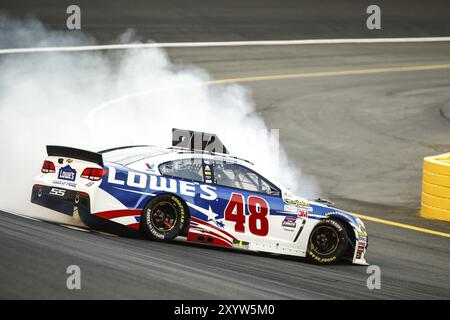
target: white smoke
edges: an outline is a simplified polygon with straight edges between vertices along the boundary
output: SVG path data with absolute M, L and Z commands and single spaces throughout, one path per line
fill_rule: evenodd
M 255 113 L 255 107 L 248 90 L 240 85 L 208 85 L 204 83 L 212 80 L 206 71 L 197 68 L 173 65 L 163 49 L 135 49 L 127 50 L 76 52 L 59 52 L 5 55 L 0 55 L 0 209 L 53 219 L 60 219 L 57 214 L 51 216 L 29 203 L 33 177 L 37 174 L 46 155 L 45 146 L 50 143 L 89 149 L 94 151 L 113 146 L 140 144 L 171 145 L 171 127 L 216 133 L 232 153 L 253 161 L 270 176 L 274 176 L 292 190 L 303 196 L 316 196 L 318 189 L 313 179 L 301 176 L 298 168 L 288 160 L 281 146 L 279 152 L 261 145 L 261 132 L 269 132 L 262 118 Z M 48 31 L 38 20 L 19 21 L 0 16 L 0 48 L 93 44 L 95 40 L 79 33 Z M 120 39 L 129 41 L 130 33 L 126 32 Z

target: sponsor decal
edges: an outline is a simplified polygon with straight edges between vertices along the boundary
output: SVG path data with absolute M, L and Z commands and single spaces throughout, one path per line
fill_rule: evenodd
M 334 215 L 341 216 L 347 219 L 349 219 L 349 216 L 348 215 L 341 212 L 336 211 L 332 211 L 325 214 L 326 218 L 327 217 Z
M 300 211 L 297 213 L 298 217 L 303 218 L 308 218 L 308 212 L 306 211 Z
M 147 209 L 146 218 L 146 222 L 149 227 L 149 231 L 157 238 L 162 240 L 165 238 L 165 234 L 157 231 L 153 225 L 153 224 L 151 221 L 151 208 Z
M 59 168 L 58 179 L 71 181 L 75 181 L 76 177 L 76 170 L 70 167 L 72 166 L 68 165 L 67 165 L 64 167 Z
M 283 227 L 294 228 L 296 227 L 297 216 L 286 216 L 283 221 L 282 224 Z
M 362 233 L 364 233 L 364 237 L 365 236 L 367 235 L 365 227 L 363 222 L 358 218 L 357 217 L 356 221 L 358 225 L 358 226 Z
M 298 206 L 297 207 L 298 211 L 312 212 L 313 210 L 313 208 L 309 206 L 300 205 Z
M 300 200 L 284 199 L 284 202 L 291 205 L 298 206 L 309 206 L 309 202 L 305 200 Z
M 151 164 L 145 163 L 145 164 L 147 168 L 146 170 L 149 171 L 154 172 L 155 170 L 155 164 Z
M 366 242 L 361 242 L 363 241 L 359 242 L 358 242 L 356 254 L 356 259 L 361 259 L 362 256 L 365 250 L 366 246 Z
M 308 213 L 313 211 L 313 208 L 309 206 L 302 205 L 298 205 L 297 208 L 297 213 L 298 217 L 304 218 L 308 218 Z
M 70 164 L 71 163 L 74 161 L 71 159 L 66 159 L 66 162 Z
M 206 184 L 207 183 L 213 183 L 214 177 L 213 179 L 213 174 L 211 170 L 211 165 L 209 164 L 205 164 L 204 166 L 204 170 L 203 170 Z
M 284 211 L 287 212 L 296 213 L 298 212 L 297 207 L 297 206 L 286 204 L 284 206 Z
M 57 185 L 66 186 L 70 187 L 75 188 L 77 187 L 77 183 L 75 183 L 67 181 L 53 180 L 52 183 L 53 184 Z
M 179 199 L 177 197 L 173 196 L 170 198 L 178 205 L 178 209 L 180 213 L 180 221 L 179 228 L 180 230 L 183 229 L 185 221 L 185 210 L 183 205 Z
M 236 239 L 234 239 L 233 242 L 233 247 L 247 249 L 249 248 L 249 242 L 244 241 Z
M 164 191 L 172 193 L 179 193 L 190 197 L 194 197 L 199 194 L 202 199 L 211 201 L 217 199 L 217 193 L 215 192 L 216 188 L 212 186 L 195 182 L 184 181 L 180 180 L 180 181 L 167 177 L 151 175 L 143 173 L 131 171 L 122 171 L 123 174 L 119 175 L 115 167 L 108 167 L 108 178 L 107 182 L 114 185 L 126 186 L 143 190 L 149 189 L 155 191 Z
M 322 258 L 316 255 L 312 250 L 308 250 L 308 255 L 309 253 L 310 257 L 319 262 L 324 263 L 328 263 L 336 260 L 337 259 L 336 256 L 334 256 L 330 258 Z
M 308 213 L 313 211 L 313 208 L 309 206 L 301 205 L 297 205 L 285 204 L 284 207 L 284 211 L 286 212 L 295 213 L 299 216 L 298 217 L 304 218 L 308 218 Z

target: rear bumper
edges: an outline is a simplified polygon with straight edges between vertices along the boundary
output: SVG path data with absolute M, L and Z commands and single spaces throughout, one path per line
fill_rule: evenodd
M 97 215 L 91 213 L 91 199 L 88 193 L 78 191 L 38 184 L 35 184 L 32 189 L 31 198 L 31 202 L 33 203 L 67 215 L 73 216 L 76 211 L 79 217 L 84 224 L 91 228 L 108 232 L 119 235 L 130 237 L 140 237 L 140 233 L 136 230 L 129 228 L 125 226 L 97 216 Z M 59 193 L 60 195 L 55 195 Z
M 32 189 L 31 198 L 31 202 L 38 205 L 51 209 L 70 216 L 77 210 L 80 216 L 90 214 L 90 198 L 87 193 L 56 187 L 47 186 L 38 184 L 35 184 Z

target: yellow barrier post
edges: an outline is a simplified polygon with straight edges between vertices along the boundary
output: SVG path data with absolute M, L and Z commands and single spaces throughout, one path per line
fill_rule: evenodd
M 450 222 L 450 153 L 441 154 L 441 155 L 425 157 L 424 159 L 423 172 L 422 189 L 421 216 L 427 218 L 448 221 Z

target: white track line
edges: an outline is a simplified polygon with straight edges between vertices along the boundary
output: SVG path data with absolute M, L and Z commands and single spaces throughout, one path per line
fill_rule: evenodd
M 65 224 L 59 224 L 60 226 L 70 229 L 78 231 L 87 232 L 91 232 L 91 230 L 90 229 L 82 228 L 76 226 Z
M 247 46 L 269 46 L 292 45 L 334 44 L 354 44 L 387 43 L 413 43 L 436 42 L 450 42 L 450 37 L 412 37 L 410 38 L 365 38 L 343 39 L 321 39 L 299 40 L 279 40 L 257 41 L 237 41 L 215 42 L 184 42 L 162 43 L 145 43 L 123 44 L 99 45 L 74 46 L 60 47 L 47 47 L 25 48 L 14 48 L 0 49 L 0 54 L 28 53 L 51 52 L 64 52 L 87 51 L 126 49 L 151 48 L 203 47 L 224 47 Z
M 5 210 L 5 212 L 10 214 L 13 215 L 17 216 L 31 220 L 38 221 L 43 221 L 37 218 L 35 218 L 22 214 L 21 214 L 14 212 L 6 212 Z

